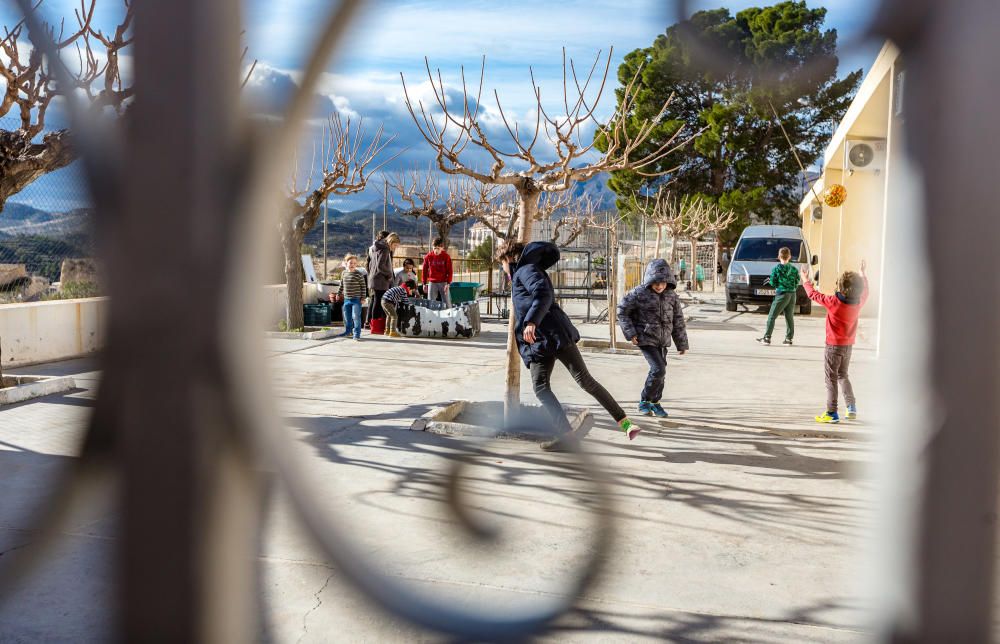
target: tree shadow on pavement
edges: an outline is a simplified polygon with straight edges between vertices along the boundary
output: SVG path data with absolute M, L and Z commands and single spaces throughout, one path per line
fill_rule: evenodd
M 434 405 L 421 404 L 361 418 L 317 417 L 288 418 L 286 423 L 303 434 L 301 440 L 312 447 L 317 456 L 339 466 L 358 467 L 391 475 L 390 487 L 375 494 L 360 491 L 354 495 L 354 500 L 365 505 L 381 507 L 378 498 L 384 496 L 417 498 L 443 505 L 449 505 L 447 486 L 451 465 L 459 461 L 470 463 L 462 482 L 469 484 L 486 483 L 491 484 L 490 499 L 506 498 L 517 502 L 539 501 L 533 491 L 539 489 L 541 477 L 545 477 L 544 489 L 548 496 L 544 503 L 567 508 L 594 508 L 597 504 L 590 486 L 591 478 L 571 456 L 542 452 L 535 443 L 517 440 L 492 441 L 451 437 L 406 429 L 412 420 L 430 410 Z M 501 516 L 513 517 L 509 507 L 503 511 L 483 510 Z M 390 452 L 400 453 L 402 457 L 385 457 Z M 563 500 L 554 502 L 553 495 Z
M 682 504 L 713 516 L 771 531 L 785 529 L 801 539 L 827 541 L 835 535 L 856 536 L 867 511 L 866 503 L 843 496 L 831 496 L 814 484 L 802 490 L 803 482 L 841 481 L 850 486 L 850 472 L 861 468 L 861 462 L 807 453 L 811 448 L 794 439 L 720 430 L 706 431 L 688 428 L 644 431 L 634 443 L 627 443 L 610 419 L 599 419 L 585 447 L 613 478 L 617 518 L 670 525 L 670 513 L 653 516 L 632 511 L 636 501 L 660 500 Z M 340 465 L 375 470 L 392 476 L 391 493 L 447 504 L 446 484 L 450 463 L 463 458 L 477 463 L 466 473 L 469 485 L 478 482 L 502 483 L 502 492 L 492 488 L 490 494 L 529 502 L 536 498 L 532 491 L 543 487 L 548 494 L 545 503 L 556 504 L 551 495 L 557 494 L 559 507 L 594 507 L 594 500 L 588 486 L 589 476 L 569 455 L 543 452 L 533 443 L 509 440 L 486 442 L 407 430 L 410 420 L 430 410 L 431 404 L 420 404 L 362 418 L 312 417 L 288 419 L 289 424 L 305 434 L 300 438 L 322 459 Z M 375 504 L 372 496 L 358 493 L 359 502 Z M 386 451 L 405 453 L 405 458 L 385 458 Z
M 667 610 L 626 613 L 609 609 L 599 609 L 586 605 L 576 608 L 555 622 L 541 636 L 542 640 L 562 641 L 575 635 L 601 633 L 620 638 L 625 636 L 632 640 L 652 640 L 670 642 L 698 642 L 751 641 L 766 644 L 783 644 L 790 641 L 801 642 L 829 642 L 835 631 L 840 633 L 838 640 L 851 641 L 863 638 L 864 632 L 860 626 L 845 627 L 843 623 L 834 623 L 829 618 L 831 612 L 850 611 L 856 618 L 860 613 L 861 605 L 849 606 L 842 602 L 828 601 L 811 606 L 794 609 L 778 617 L 761 617 L 705 613 L 695 611 Z

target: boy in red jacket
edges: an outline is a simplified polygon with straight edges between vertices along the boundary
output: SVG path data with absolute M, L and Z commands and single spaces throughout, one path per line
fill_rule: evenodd
M 450 299 L 449 286 L 453 278 L 452 261 L 449 255 L 445 250 L 443 238 L 439 237 L 433 240 L 432 251 L 423 257 L 423 280 L 426 286 L 427 296 L 430 301 L 440 300 L 450 307 Z
M 806 269 L 801 272 L 804 286 L 809 298 L 823 306 L 827 311 L 826 324 L 825 377 L 827 393 L 827 410 L 823 415 L 814 417 L 816 421 L 822 423 L 839 423 L 838 406 L 838 381 L 842 388 L 847 408 L 846 419 L 853 419 L 857 417 L 856 401 L 848 372 L 856 334 L 859 314 L 868 297 L 868 282 L 866 272 L 866 262 L 862 259 L 860 274 L 850 271 L 844 272 L 837 281 L 835 295 L 826 295 L 815 290 Z

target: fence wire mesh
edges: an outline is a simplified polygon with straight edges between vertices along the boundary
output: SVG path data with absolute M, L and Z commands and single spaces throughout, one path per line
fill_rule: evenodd
M 92 296 L 100 294 L 93 260 L 94 252 L 91 230 L 91 205 L 84 176 L 77 162 L 66 167 L 44 175 L 19 192 L 9 197 L 0 210 L 0 304 Z M 20 120 L 8 116 L 0 118 L 0 131 L 16 131 L 20 126 Z M 45 136 L 44 132 L 38 135 L 37 140 Z

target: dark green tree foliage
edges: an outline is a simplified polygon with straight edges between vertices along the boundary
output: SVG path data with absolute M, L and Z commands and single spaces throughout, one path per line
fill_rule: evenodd
M 664 100 L 675 94 L 668 115 L 637 155 L 653 150 L 683 125 L 689 135 L 703 130 L 692 143 L 659 162 L 659 170 L 678 168 L 664 177 L 649 178 L 628 170 L 613 173 L 608 186 L 620 196 L 618 206 L 624 209 L 627 196 L 667 181 L 677 193 L 703 196 L 741 215 L 730 231 L 738 231 L 753 219 L 765 223 L 797 223 L 800 197 L 799 167 L 771 111 L 772 103 L 806 167 L 819 159 L 860 83 L 861 69 L 837 79 L 836 30 L 823 30 L 826 9 L 806 7 L 806 3 L 788 1 L 764 8 L 750 8 L 733 15 L 726 8 L 696 12 L 686 23 L 671 26 L 649 47 L 628 53 L 618 71 L 619 81 L 626 85 L 640 69 L 638 101 L 630 119 L 636 123 L 655 117 Z M 712 52 L 718 64 L 706 64 L 705 51 Z
M 494 254 L 494 241 L 492 237 L 487 237 L 483 242 L 471 250 L 466 257 L 467 261 L 467 265 L 470 270 L 486 270 L 496 265 Z
M 61 262 L 66 259 L 86 257 L 93 255 L 89 242 L 84 235 L 74 235 L 61 239 L 32 235 L 20 235 L 0 238 L 0 264 L 24 264 L 28 274 L 41 276 L 56 282 L 60 277 Z

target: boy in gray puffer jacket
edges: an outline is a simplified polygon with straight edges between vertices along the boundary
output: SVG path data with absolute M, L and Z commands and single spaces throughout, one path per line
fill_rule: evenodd
M 656 259 L 647 264 L 642 285 L 633 289 L 623 297 L 617 308 L 618 321 L 626 338 L 640 348 L 650 367 L 638 408 L 640 414 L 668 417 L 667 413 L 660 404 L 666 375 L 666 354 L 672 338 L 680 355 L 685 354 L 689 347 L 682 307 L 675 290 L 677 282 L 667 262 L 662 259 Z

